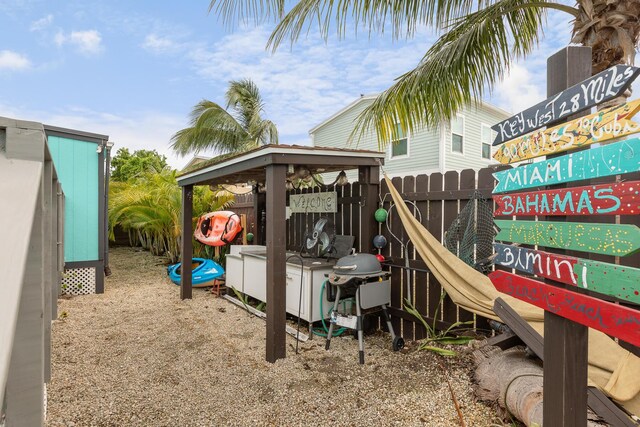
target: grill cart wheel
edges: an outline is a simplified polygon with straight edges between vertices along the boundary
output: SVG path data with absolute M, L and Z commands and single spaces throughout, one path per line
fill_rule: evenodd
M 398 351 L 404 348 L 404 340 L 402 337 L 398 336 L 396 336 L 393 341 L 392 347 L 393 349 L 393 351 Z

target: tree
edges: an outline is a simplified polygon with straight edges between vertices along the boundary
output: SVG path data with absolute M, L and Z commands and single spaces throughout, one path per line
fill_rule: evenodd
M 113 231 L 116 225 L 129 232 L 131 242 L 138 244 L 155 255 L 166 255 L 170 262 L 178 262 L 180 258 L 180 247 L 181 225 L 180 221 L 182 197 L 176 178 L 177 171 L 166 168 L 158 173 L 148 172 L 137 178 L 122 182 L 115 182 L 110 186 L 109 209 L 110 239 L 114 238 Z M 193 217 L 194 225 L 200 215 L 209 212 L 227 208 L 233 204 L 234 196 L 227 192 L 212 192 L 208 187 L 198 186 L 194 188 L 193 203 Z M 204 248 L 199 244 L 194 247 L 196 253 Z
M 132 155 L 127 148 L 119 148 L 111 162 L 111 179 L 114 181 L 126 181 L 130 179 L 139 177 L 149 172 L 154 172 L 158 173 L 168 168 L 166 156 L 158 154 L 156 150 L 136 150 Z
M 481 99 L 486 90 L 490 90 L 507 72 L 512 61 L 525 57 L 535 48 L 541 38 L 547 11 L 553 9 L 565 12 L 573 19 L 573 43 L 592 47 L 593 74 L 620 63 L 633 64 L 640 37 L 640 2 L 636 0 L 576 0 L 576 7 L 548 0 L 362 0 L 358 1 L 312 0 L 299 0 L 286 12 L 284 0 L 211 0 L 209 10 L 218 13 L 228 24 L 240 19 L 253 18 L 257 24 L 273 18 L 278 23 L 266 45 L 274 50 L 287 38 L 293 43 L 316 22 L 325 41 L 333 29 L 342 37 L 350 24 L 355 28 L 365 27 L 369 33 L 383 33 L 391 29 L 394 38 L 411 37 L 424 25 L 434 26 L 444 33 L 426 53 L 416 68 L 399 77 L 394 85 L 385 91 L 359 116 L 354 137 L 374 126 L 382 143 L 399 138 L 397 124 L 410 131 L 423 126 L 436 126 L 442 121 L 448 121 L 465 105 Z
M 278 144 L 278 134 L 276 126 L 272 121 L 261 118 L 264 109 L 264 104 L 258 88 L 250 79 L 244 79 L 237 81 L 231 81 L 225 95 L 226 101 L 226 109 L 211 101 L 204 99 L 193 107 L 190 117 L 190 127 L 178 131 L 172 138 L 172 148 L 179 154 L 183 156 L 189 153 L 197 153 L 206 149 L 212 149 L 221 154 L 243 152 L 264 144 Z

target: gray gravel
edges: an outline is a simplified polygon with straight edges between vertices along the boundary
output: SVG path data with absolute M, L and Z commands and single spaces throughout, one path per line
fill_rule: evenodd
M 440 357 L 428 352 L 415 352 L 415 344 L 398 353 L 391 352 L 389 336 L 383 333 L 365 337 L 366 365 L 357 364 L 357 341 L 350 337 L 334 338 L 330 352 L 324 351 L 324 341 L 318 337 L 301 345 L 300 355 L 294 355 L 294 338 L 287 337 L 287 358 L 274 364 L 265 362 L 265 322 L 204 290 L 195 289 L 193 300 L 179 301 L 179 288 L 168 281 L 161 259 L 130 248 L 115 248 L 111 254 L 112 276 L 107 279 L 105 294 L 59 299 L 60 319 L 53 325 L 52 380 L 48 387 L 48 426 L 299 426 L 460 426 L 447 385 Z M 471 356 L 467 354 L 448 361 L 452 385 L 467 426 L 503 425 L 492 409 L 474 400 L 471 383 Z

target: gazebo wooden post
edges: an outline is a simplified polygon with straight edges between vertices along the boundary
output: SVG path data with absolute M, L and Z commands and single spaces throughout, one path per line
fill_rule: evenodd
M 182 262 L 180 296 L 182 300 L 192 298 L 192 285 L 191 262 L 193 250 L 191 237 L 193 233 L 192 227 L 193 207 L 193 185 L 186 185 L 182 187 L 182 204 L 181 215 L 182 227 L 181 250 L 181 256 Z
M 379 166 L 360 166 L 358 170 L 359 174 L 359 182 L 363 184 L 360 190 L 360 196 L 364 203 L 361 213 L 360 248 L 360 252 L 365 253 L 372 253 L 373 249 L 372 239 L 378 232 L 374 214 L 378 206 L 380 174 L 379 171 Z
M 286 245 L 286 190 L 285 185 L 287 165 L 281 164 L 274 164 L 266 166 L 266 237 L 267 255 L 266 276 L 267 290 L 266 347 L 266 361 L 273 363 L 278 359 L 286 357 L 286 338 L 285 334 L 286 320 L 286 262 L 285 257 Z

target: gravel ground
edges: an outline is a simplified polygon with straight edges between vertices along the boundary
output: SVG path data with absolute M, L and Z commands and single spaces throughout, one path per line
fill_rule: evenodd
M 112 276 L 106 280 L 106 293 L 58 300 L 60 319 L 53 325 L 52 380 L 48 387 L 48 426 L 299 426 L 460 426 L 448 388 L 441 358 L 429 352 L 416 352 L 411 342 L 403 352 L 392 353 L 389 336 L 383 333 L 365 337 L 366 365 L 357 364 L 357 342 L 351 336 L 333 339 L 330 352 L 324 351 L 324 341 L 318 337 L 301 345 L 300 355 L 294 354 L 295 339 L 287 337 L 287 358 L 274 364 L 265 362 L 265 322 L 204 290 L 194 289 L 193 300 L 179 301 L 179 288 L 168 280 L 161 258 L 129 248 L 114 248 L 111 254 Z M 474 400 L 471 383 L 471 357 L 467 354 L 448 361 L 451 382 L 467 426 L 503 425 L 491 408 Z

